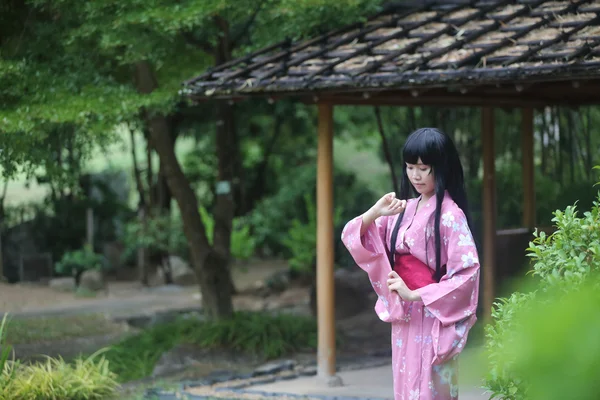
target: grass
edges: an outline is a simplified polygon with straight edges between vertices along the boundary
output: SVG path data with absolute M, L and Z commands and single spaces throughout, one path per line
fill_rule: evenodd
M 263 313 L 236 313 L 233 319 L 220 321 L 203 321 L 196 319 L 181 319 L 172 323 L 157 326 L 130 337 L 112 347 L 106 356 L 110 363 L 111 370 L 117 374 L 121 382 L 136 380 L 149 376 L 162 353 L 169 350 L 179 344 L 194 344 L 201 348 L 224 349 L 254 355 L 264 359 L 270 359 L 280 357 L 298 350 L 315 349 L 317 336 L 316 321 L 311 318 L 289 315 L 279 315 L 275 316 Z
M 95 354 L 85 359 L 79 359 L 72 363 L 68 363 L 61 359 L 48 358 L 45 362 L 30 364 L 23 364 L 9 368 L 13 374 L 0 389 L 0 400 L 42 400 L 53 399 L 76 400 L 99 400 L 114 398 L 118 385 L 115 375 L 109 370 L 107 361 L 102 357 L 98 358 L 100 354 Z
M 46 342 L 72 338 L 87 337 L 113 333 L 124 332 L 125 328 L 123 325 L 113 322 L 101 314 L 91 314 L 87 315 L 42 317 L 30 318 L 12 318 L 6 330 L 6 341 L 11 344 L 20 344 Z
M 48 358 L 43 362 L 23 364 L 13 358 L 11 343 L 7 341 L 7 334 L 10 326 L 6 314 L 0 324 L 0 400 L 42 400 L 53 399 L 76 400 L 99 400 L 113 398 L 118 387 L 115 374 L 108 369 L 108 364 L 99 351 L 85 359 L 81 358 L 72 363 L 67 363 L 61 358 Z

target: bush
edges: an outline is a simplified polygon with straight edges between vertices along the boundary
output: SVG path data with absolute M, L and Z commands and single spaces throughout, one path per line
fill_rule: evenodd
M 170 254 L 176 254 L 188 259 L 187 254 L 188 245 L 183 232 L 181 218 L 177 218 L 167 214 L 161 214 L 148 216 L 145 221 L 145 226 L 137 217 L 126 224 L 123 237 L 123 241 L 125 246 L 124 259 L 129 259 L 133 257 L 136 251 L 140 248 L 146 248 Z
M 60 274 L 65 274 L 74 276 L 77 287 L 79 284 L 81 275 L 86 271 L 95 269 L 100 270 L 108 266 L 104 257 L 94 252 L 88 244 L 84 248 L 78 250 L 65 253 L 59 262 L 55 266 L 55 271 Z
M 292 169 L 281 174 L 279 178 L 279 190 L 276 194 L 260 201 L 249 216 L 252 234 L 256 241 L 256 246 L 266 254 L 282 256 L 289 259 L 298 256 L 291 252 L 288 236 L 291 229 L 293 234 L 299 234 L 311 217 L 308 215 L 310 207 L 305 200 L 308 194 L 314 203 L 316 184 L 316 166 L 312 164 Z M 335 227 L 334 238 L 338 238 L 346 221 L 364 212 L 379 198 L 358 181 L 354 173 L 349 172 L 336 168 L 334 172 L 334 201 L 336 205 L 343 205 L 343 210 L 339 210 L 339 220 Z M 335 239 L 336 263 L 341 264 L 349 264 L 354 263 L 340 241 Z M 308 226 L 303 230 L 313 238 L 306 238 L 316 243 L 316 229 L 310 232 Z
M 118 386 L 115 375 L 109 369 L 108 363 L 104 357 L 96 358 L 100 356 L 100 351 L 85 359 L 78 359 L 72 365 L 61 359 L 48 358 L 45 362 L 30 364 L 21 364 L 8 359 L 13 350 L 5 343 L 6 321 L 6 316 L 0 326 L 0 345 L 2 349 L 0 356 L 0 400 L 46 400 L 50 399 L 73 400 L 98 400 L 114 398 Z
M 497 398 L 514 400 L 527 399 L 561 400 L 566 399 L 591 400 L 597 399 L 600 388 L 600 382 L 597 378 L 597 372 L 600 367 L 600 342 L 598 338 L 600 326 L 600 278 L 595 274 L 575 289 L 564 292 L 558 285 L 531 298 L 520 297 L 522 301 L 514 302 L 519 305 L 504 308 L 504 315 L 510 314 L 510 328 L 503 331 L 506 336 L 499 342 L 492 344 L 496 349 L 493 361 L 496 367 L 492 370 L 486 386 Z
M 103 357 L 96 362 L 95 355 L 85 359 L 77 359 L 74 364 L 70 364 L 61 359 L 48 358 L 45 363 L 25 364 L 16 367 L 13 379 L 5 386 L 0 389 L 0 399 L 7 400 L 44 400 L 53 399 L 76 400 L 101 400 L 115 397 L 118 386 L 115 375 L 108 369 L 108 363 Z
M 14 376 L 14 369 L 18 365 L 14 363 L 14 359 L 10 359 L 13 352 L 12 346 L 6 343 L 6 335 L 7 319 L 7 315 L 5 314 L 0 324 L 0 390 L 10 384 Z
M 287 248 L 291 255 L 288 261 L 291 268 L 294 272 L 299 272 L 305 274 L 313 274 L 316 260 L 316 251 L 317 239 L 316 235 L 317 229 L 317 218 L 315 201 L 312 196 L 305 194 L 304 199 L 308 218 L 308 222 L 303 222 L 298 218 L 294 218 L 291 222 L 291 227 L 282 242 Z M 342 208 L 336 207 L 334 217 L 334 224 L 337 225 L 341 222 Z
M 185 236 L 181 216 L 177 212 L 174 216 L 163 214 L 147 218 L 145 228 L 138 219 L 133 220 L 126 225 L 125 234 L 123 238 L 126 250 L 123 256 L 126 260 L 132 257 L 137 248 L 148 248 L 170 254 L 175 254 L 185 259 L 189 259 L 189 245 Z M 254 255 L 255 247 L 255 242 L 250 233 L 250 227 L 243 218 L 234 218 L 233 223 L 233 229 L 231 237 L 231 253 L 235 259 L 246 260 Z M 214 219 L 203 206 L 199 210 L 208 240 L 212 244 L 214 225 Z
M 561 359 L 564 355 L 564 343 L 581 336 L 585 340 L 571 342 L 574 353 L 582 349 L 578 346 L 588 346 L 587 339 L 593 324 L 586 327 L 585 322 L 589 317 L 598 318 L 598 311 L 587 313 L 582 310 L 582 305 L 569 309 L 556 305 L 563 301 L 567 303 L 581 294 L 579 289 L 587 287 L 600 270 L 600 192 L 590 211 L 579 216 L 575 205 L 567 207 L 564 211 L 555 211 L 553 221 L 558 229 L 550 237 L 542 233 L 537 234 L 528 251 L 534 262 L 532 273 L 540 279 L 537 287 L 529 293 L 513 293 L 508 299 L 499 299 L 492 313 L 494 324 L 486 326 L 487 346 L 491 367 L 485 386 L 498 398 L 513 400 L 531 398 L 528 394 L 539 393 L 540 375 L 536 375 L 544 367 L 540 361 L 568 374 L 570 367 Z M 581 330 L 569 329 L 564 331 L 567 319 L 583 326 Z M 522 350 L 523 344 L 533 339 L 538 344 L 528 352 Z M 539 367 L 526 373 L 522 369 L 532 364 L 533 360 L 539 363 Z M 542 349 L 536 341 L 543 338 L 546 347 Z M 589 398 L 585 397 L 566 396 L 570 398 Z
M 250 258 L 254 255 L 256 247 L 256 242 L 250 232 L 250 227 L 245 218 L 241 217 L 238 217 L 233 219 L 233 227 L 231 235 L 231 240 L 230 247 L 232 256 L 236 259 L 241 260 L 246 260 Z M 214 227 L 214 219 L 204 207 L 200 207 L 200 213 L 206 232 L 209 242 L 212 246 L 213 241 Z
M 162 353 L 181 343 L 195 344 L 203 348 L 225 349 L 247 353 L 266 359 L 281 357 L 294 351 L 316 348 L 317 329 L 315 319 L 293 315 L 273 315 L 261 313 L 236 313 L 232 319 L 219 321 L 203 321 L 196 319 L 180 319 L 172 323 L 155 326 L 112 347 L 106 355 L 112 369 L 122 382 L 143 378 L 150 375 Z

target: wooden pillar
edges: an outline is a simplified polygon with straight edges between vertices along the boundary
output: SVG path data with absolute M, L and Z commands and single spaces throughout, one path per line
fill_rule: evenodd
M 494 109 L 489 107 L 483 107 L 481 112 L 483 159 L 483 210 L 482 214 L 483 218 L 483 252 L 484 257 L 482 265 L 483 271 L 482 271 L 484 283 L 483 292 L 484 321 L 489 322 L 491 319 L 491 311 L 495 295 L 495 273 L 496 251 L 496 191 L 495 168 L 494 125 Z
M 535 190 L 534 167 L 534 128 L 533 124 L 534 112 L 532 108 L 522 108 L 522 115 L 521 131 L 522 143 L 522 173 L 523 191 L 524 195 L 523 200 L 523 226 L 531 229 L 535 228 L 536 216 L 535 212 L 536 208 L 535 203 Z
M 317 356 L 318 376 L 326 379 L 329 386 L 341 386 L 341 380 L 336 375 L 335 313 L 334 262 L 334 230 L 333 207 L 333 106 L 329 104 L 318 104 L 318 140 L 317 171 L 317 302 L 318 324 L 318 352 Z

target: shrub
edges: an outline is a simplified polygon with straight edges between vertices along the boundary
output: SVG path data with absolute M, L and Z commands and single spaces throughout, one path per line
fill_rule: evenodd
M 305 194 L 304 199 L 308 218 L 307 222 L 303 222 L 300 218 L 294 218 L 291 222 L 291 226 L 283 240 L 283 243 L 287 248 L 291 255 L 288 261 L 290 266 L 293 271 L 307 274 L 313 274 L 316 260 L 317 228 L 317 218 L 315 201 L 312 196 Z M 336 207 L 334 217 L 334 225 L 339 224 L 341 220 L 342 208 Z
M 129 259 L 138 248 L 147 248 L 164 252 L 168 254 L 176 254 L 186 259 L 189 258 L 188 250 L 189 246 L 183 230 L 182 218 L 177 212 L 174 216 L 163 214 L 147 218 L 145 228 L 138 219 L 133 220 L 126 225 L 125 233 L 123 239 L 126 249 L 124 257 Z M 233 222 L 233 229 L 231 237 L 231 254 L 237 259 L 244 260 L 249 258 L 254 254 L 255 242 L 250 233 L 250 228 L 243 218 L 235 218 Z M 203 206 L 199 210 L 206 232 L 208 240 L 212 244 L 214 225 L 214 219 Z
M 123 237 L 123 241 L 125 246 L 124 259 L 130 259 L 139 248 L 146 248 L 171 254 L 176 254 L 181 256 L 187 258 L 187 242 L 183 232 L 182 223 L 180 218 L 173 217 L 169 214 L 149 215 L 145 221 L 145 226 L 137 217 L 126 224 Z
M 256 242 L 250 232 L 250 227 L 245 218 L 241 217 L 233 219 L 233 227 L 231 235 L 231 240 L 230 247 L 232 256 L 236 259 L 241 260 L 246 260 L 250 258 L 254 255 L 256 247 Z M 200 213 L 206 232 L 209 242 L 212 246 L 213 241 L 214 227 L 214 219 L 204 207 L 200 207 Z
M 80 278 L 84 271 L 95 269 L 100 270 L 108 266 L 104 257 L 94 252 L 87 244 L 84 248 L 78 250 L 65 253 L 59 262 L 55 266 L 56 273 L 63 274 L 74 275 L 76 286 L 79 286 Z
M 555 211 L 553 221 L 556 226 L 556 232 L 550 236 L 536 232 L 528 250 L 534 262 L 532 274 L 540 278 L 537 287 L 529 293 L 514 293 L 508 298 L 498 300 L 492 313 L 494 324 L 486 326 L 487 346 L 491 369 L 485 385 L 495 397 L 512 400 L 529 398 L 527 393 L 538 393 L 541 389 L 536 386 L 540 381 L 537 374 L 541 367 L 528 373 L 523 373 L 523 368 L 532 362 L 532 357 L 540 362 L 543 358 L 557 370 L 568 371 L 570 367 L 561 360 L 563 348 L 555 350 L 555 346 L 564 346 L 565 335 L 575 338 L 580 334 L 584 340 L 591 331 L 593 324 L 582 330 L 569 329 L 569 333 L 564 332 L 567 320 L 586 326 L 584 322 L 589 317 L 599 318 L 598 311 L 586 313 L 578 306 L 567 311 L 563 306 L 558 307 L 556 302 L 568 302 L 580 295 L 580 288 L 586 288 L 600 270 L 600 192 L 590 211 L 579 216 L 576 205 L 570 206 L 563 211 Z M 545 338 L 547 354 L 543 355 L 543 349 L 537 345 L 528 352 L 522 350 L 522 344 L 532 338 L 534 334 L 538 335 L 534 341 Z M 577 346 L 588 346 L 587 342 L 572 342 L 575 352 L 581 349 Z M 547 331 L 540 330 L 543 325 Z
M 12 346 L 6 343 L 6 335 L 7 319 L 7 315 L 5 314 L 0 325 L 0 389 L 8 386 L 11 382 L 14 376 L 14 371 L 16 364 L 14 363 L 14 359 L 15 358 L 11 359 L 12 351 Z
M 222 321 L 206 322 L 198 326 L 192 325 L 185 327 L 184 337 L 192 343 L 208 348 L 223 348 L 260 356 L 266 359 L 277 358 L 297 350 L 316 349 L 317 330 L 316 321 L 312 318 L 284 314 L 274 315 L 263 313 L 236 313 L 232 319 Z
M 7 325 L 5 316 L 0 326 L 0 345 L 2 349 L 0 353 L 0 400 L 46 400 L 50 399 L 73 400 L 100 400 L 114 398 L 118 385 L 115 375 L 109 370 L 108 363 L 104 357 L 99 358 L 101 351 L 85 359 L 78 359 L 72 364 L 67 363 L 61 358 L 55 359 L 49 358 L 44 362 L 29 364 L 21 364 L 8 359 L 13 350 L 5 341 L 5 336 Z
M 132 336 L 111 348 L 106 355 L 113 370 L 123 382 L 142 378 L 150 375 L 162 353 L 181 343 L 195 344 L 203 348 L 225 349 L 247 353 L 266 359 L 276 358 L 297 350 L 316 349 L 317 326 L 314 319 L 295 315 L 272 315 L 264 313 L 236 313 L 232 319 L 215 321 L 202 321 L 198 319 L 180 319 L 174 322 L 153 327 L 137 335 Z
M 4 400 L 44 400 L 53 399 L 76 400 L 99 400 L 114 398 L 118 386 L 115 375 L 109 370 L 107 361 L 102 357 L 96 361 L 97 353 L 86 359 L 78 359 L 72 365 L 61 359 L 48 358 L 45 362 L 30 364 L 22 364 L 14 370 L 14 375 L 7 385 L 0 388 L 0 398 Z
M 499 342 L 492 344 L 497 350 L 493 360 L 496 368 L 491 371 L 491 377 L 487 382 L 487 387 L 497 398 L 514 400 L 527 399 L 561 400 L 566 399 L 590 400 L 597 399 L 600 385 L 596 375 L 600 364 L 600 343 L 598 336 L 600 325 L 600 282 L 596 273 L 575 289 L 565 292 L 561 287 L 555 286 L 530 298 L 521 297 L 522 302 L 516 302 L 518 307 L 504 307 L 504 315 L 510 315 L 510 329 L 504 330 L 505 338 Z
M 306 201 L 306 196 L 310 195 L 314 205 L 316 182 L 316 166 L 312 163 L 287 170 L 282 172 L 278 179 L 279 190 L 273 195 L 265 198 L 260 201 L 249 215 L 249 223 L 258 248 L 266 254 L 281 256 L 287 259 L 298 256 L 291 253 L 292 247 L 285 243 L 291 230 L 295 234 L 302 230 L 301 226 L 310 221 L 308 213 L 310 205 Z M 355 174 L 336 167 L 334 171 L 334 197 L 336 205 L 343 205 L 343 210 L 337 211 L 341 214 L 335 228 L 334 238 L 338 238 L 346 221 L 366 211 L 380 195 L 372 193 L 370 189 L 358 180 Z M 353 260 L 340 241 L 335 239 L 336 264 L 352 264 Z M 316 243 L 316 229 L 312 232 L 307 225 L 304 231 L 313 236 L 311 240 Z M 315 252 L 313 247 L 310 252 Z

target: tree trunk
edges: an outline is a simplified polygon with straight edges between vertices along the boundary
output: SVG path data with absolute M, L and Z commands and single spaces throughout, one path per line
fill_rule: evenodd
M 146 177 L 148 191 L 147 202 L 147 207 L 149 211 L 153 211 L 155 204 L 155 197 L 153 194 L 154 182 L 152 158 L 152 144 L 150 138 L 150 132 L 146 132 L 146 168 L 147 172 Z M 150 129 L 149 128 L 149 123 L 147 122 L 146 130 Z
M 228 276 L 229 292 L 236 293 L 234 284 L 231 278 L 230 268 L 231 262 L 231 239 L 233 219 L 235 215 L 235 205 L 234 194 L 239 183 L 236 174 L 236 163 L 240 159 L 238 143 L 235 130 L 233 106 L 225 102 L 220 102 L 217 107 L 216 149 L 218 160 L 218 173 L 214 214 L 213 247 L 222 259 L 226 260 L 226 268 Z M 221 32 L 215 56 L 215 64 L 219 65 L 232 59 L 230 46 L 229 27 L 227 21 L 220 17 L 215 17 L 215 22 Z
M 198 279 L 202 296 L 203 307 L 210 318 L 218 319 L 231 317 L 233 311 L 229 272 L 227 268 L 227 260 L 210 245 L 206 236 L 206 232 L 200 216 L 197 198 L 178 161 L 171 141 L 170 128 L 166 117 L 161 115 L 146 115 L 153 147 L 157 152 L 163 166 L 166 179 L 172 193 L 180 208 L 184 231 L 190 247 L 191 261 Z M 136 65 L 136 81 L 139 92 L 149 93 L 158 87 L 149 63 L 141 62 Z
M 240 212 L 244 215 L 253 210 L 258 202 L 264 194 L 267 181 L 267 174 L 270 158 L 274 151 L 277 142 L 281 135 L 284 121 L 284 117 L 279 114 L 275 114 L 274 121 L 273 134 L 267 143 L 263 144 L 265 149 L 263 158 L 260 164 L 256 168 L 256 174 L 253 179 L 252 183 L 247 192 L 246 202 Z
M 227 270 L 230 277 L 231 251 L 231 239 L 233 220 L 235 213 L 234 190 L 234 161 L 235 155 L 230 153 L 236 148 L 234 137 L 233 116 L 232 107 L 224 103 L 218 104 L 218 117 L 216 135 L 216 146 L 218 161 L 218 174 L 217 185 L 215 193 L 216 197 L 214 212 L 214 220 L 213 245 L 216 252 L 220 254 L 223 259 L 227 260 Z M 229 280 L 230 291 L 235 294 L 235 287 L 231 278 Z
M 139 197 L 138 206 L 138 219 L 143 229 L 146 229 L 147 207 L 147 202 L 144 187 L 141 176 L 141 172 L 138 164 L 135 140 L 135 132 L 133 128 L 129 126 L 131 145 L 131 153 L 132 157 L 134 178 Z M 147 255 L 148 253 L 147 249 L 140 247 L 137 252 L 137 262 L 138 278 L 142 284 L 142 285 L 147 286 L 149 281 L 148 278 L 148 259 Z
M 168 186 L 167 180 L 164 172 L 164 168 L 161 163 L 159 170 L 157 194 L 157 206 L 160 208 L 161 212 L 170 212 L 171 208 L 171 204 L 172 196 L 171 192 Z
M 561 147 L 563 140 L 563 136 L 561 130 L 561 123 L 560 112 L 557 107 L 553 106 L 552 109 L 552 121 L 553 133 L 554 145 L 553 149 L 555 153 L 554 166 L 554 174 L 558 179 L 559 183 L 562 188 L 564 180 L 563 169 L 563 152 Z
M 549 167 L 552 130 L 551 107 L 545 107 L 543 114 L 542 145 L 542 150 L 541 167 L 543 175 L 549 175 L 550 167 Z
M 586 154 L 585 161 L 586 177 L 591 181 L 592 175 L 592 155 L 591 132 L 591 107 L 587 105 L 586 110 L 586 114 L 585 137 L 585 150 Z
M 161 215 L 171 216 L 171 200 L 172 196 L 168 185 L 163 163 L 160 161 L 156 182 L 154 186 L 152 186 L 151 190 L 154 194 L 154 198 L 155 204 L 153 205 L 158 214 Z M 160 260 L 160 268 L 162 269 L 165 279 L 165 283 L 169 284 L 173 283 L 172 271 L 169 259 L 169 251 L 157 249 L 155 252 L 156 259 Z M 169 134 L 174 135 L 170 137 L 171 148 L 175 153 L 176 134 L 175 136 L 170 128 Z M 169 218 L 166 229 L 171 230 L 171 222 Z
M 148 249 L 144 246 L 140 246 L 137 250 L 137 266 L 138 278 L 141 284 L 147 287 L 149 283 L 148 254 Z M 138 210 L 138 219 L 140 223 L 142 231 L 141 234 L 144 235 L 146 234 L 147 224 L 147 212 L 145 206 L 141 206 Z
M 400 191 L 399 187 L 399 183 L 394 167 L 393 160 L 391 154 L 390 147 L 386 137 L 379 107 L 375 106 L 374 110 L 377 122 L 379 132 L 381 137 L 382 143 L 383 152 L 389 168 L 392 182 L 392 186 L 397 196 L 399 196 Z

